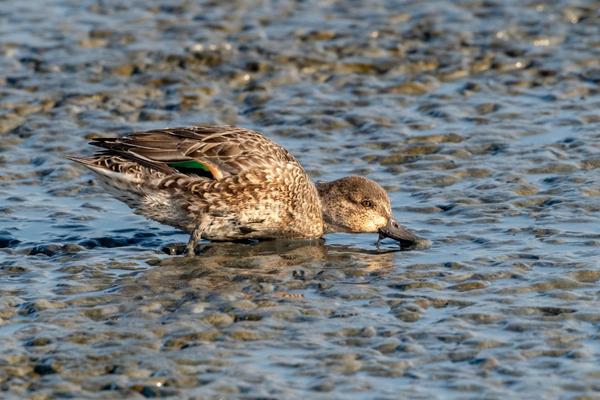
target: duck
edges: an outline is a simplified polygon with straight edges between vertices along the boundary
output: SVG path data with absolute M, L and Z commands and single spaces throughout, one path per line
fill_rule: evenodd
M 231 126 L 198 125 L 136 132 L 122 137 L 92 139 L 90 144 L 100 148 L 94 155 L 85 157 L 73 156 L 67 158 L 94 172 L 104 190 L 130 207 L 135 213 L 186 232 L 190 235 L 186 248 L 187 255 L 194 256 L 198 240 L 221 241 L 234 241 L 284 239 L 316 239 L 333 232 L 360 233 L 379 233 L 379 239 L 390 238 L 397 241 L 403 250 L 413 246 L 421 239 L 394 218 L 388 194 L 377 182 L 361 176 L 349 176 L 331 181 L 313 182 L 298 160 L 286 149 L 257 131 Z

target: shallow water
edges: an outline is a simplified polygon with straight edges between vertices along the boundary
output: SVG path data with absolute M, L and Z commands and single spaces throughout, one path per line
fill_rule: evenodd
M 598 397 L 600 390 L 599 294 L 600 264 L 600 1 L 517 2 L 335 1 L 128 2 L 54 1 L 44 3 L 5 1 L 0 8 L 0 383 L 3 397 L 84 398 L 175 396 L 193 398 L 497 398 L 516 397 L 545 398 Z M 203 244 L 202 256 L 190 259 L 165 254 L 188 239 L 179 232 L 136 216 L 125 206 L 103 193 L 90 174 L 64 159 L 66 155 L 89 152 L 88 138 L 192 123 L 228 123 L 258 129 L 292 150 L 316 179 L 334 179 L 353 172 L 374 178 L 389 189 L 397 218 L 434 244 L 428 249 L 396 253 L 390 241 L 376 252 L 374 235 L 329 235 L 324 242 L 269 242 L 257 244 Z

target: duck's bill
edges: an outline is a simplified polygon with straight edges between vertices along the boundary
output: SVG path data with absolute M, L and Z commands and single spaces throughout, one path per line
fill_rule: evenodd
M 403 226 L 398 223 L 395 219 L 391 218 L 385 226 L 379 229 L 380 238 L 386 237 L 398 241 L 402 249 L 414 247 L 418 242 L 421 238 L 416 235 Z

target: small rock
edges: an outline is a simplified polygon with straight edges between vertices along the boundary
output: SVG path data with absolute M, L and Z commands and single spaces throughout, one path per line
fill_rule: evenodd
M 0 248 L 12 248 L 19 244 L 21 242 L 17 239 L 16 239 L 6 231 L 0 231 Z
M 54 374 L 58 371 L 51 364 L 47 364 L 43 363 L 44 364 L 38 364 L 34 366 L 33 370 L 36 374 L 41 375 L 45 375 Z
M 34 247 L 30 250 L 29 255 L 35 255 L 42 254 L 51 257 L 55 255 L 61 250 L 61 246 L 54 244 L 51 244 L 47 245 L 41 245 Z
M 230 325 L 234 322 L 234 318 L 230 315 L 225 313 L 214 312 L 207 315 L 202 318 L 205 321 L 218 328 L 222 328 L 226 327 Z

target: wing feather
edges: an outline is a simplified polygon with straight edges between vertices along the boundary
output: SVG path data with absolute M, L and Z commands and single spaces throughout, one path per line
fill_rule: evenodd
M 217 181 L 225 176 L 236 175 L 243 171 L 257 167 L 264 168 L 283 163 L 297 163 L 296 159 L 285 149 L 256 131 L 228 126 L 193 126 L 187 127 L 153 130 L 145 132 L 136 132 L 124 137 L 116 138 L 101 138 L 93 140 L 91 144 L 105 149 L 103 154 L 113 154 L 128 158 L 160 171 L 174 173 L 178 172 L 168 164 L 187 161 L 196 161 L 206 166 Z

